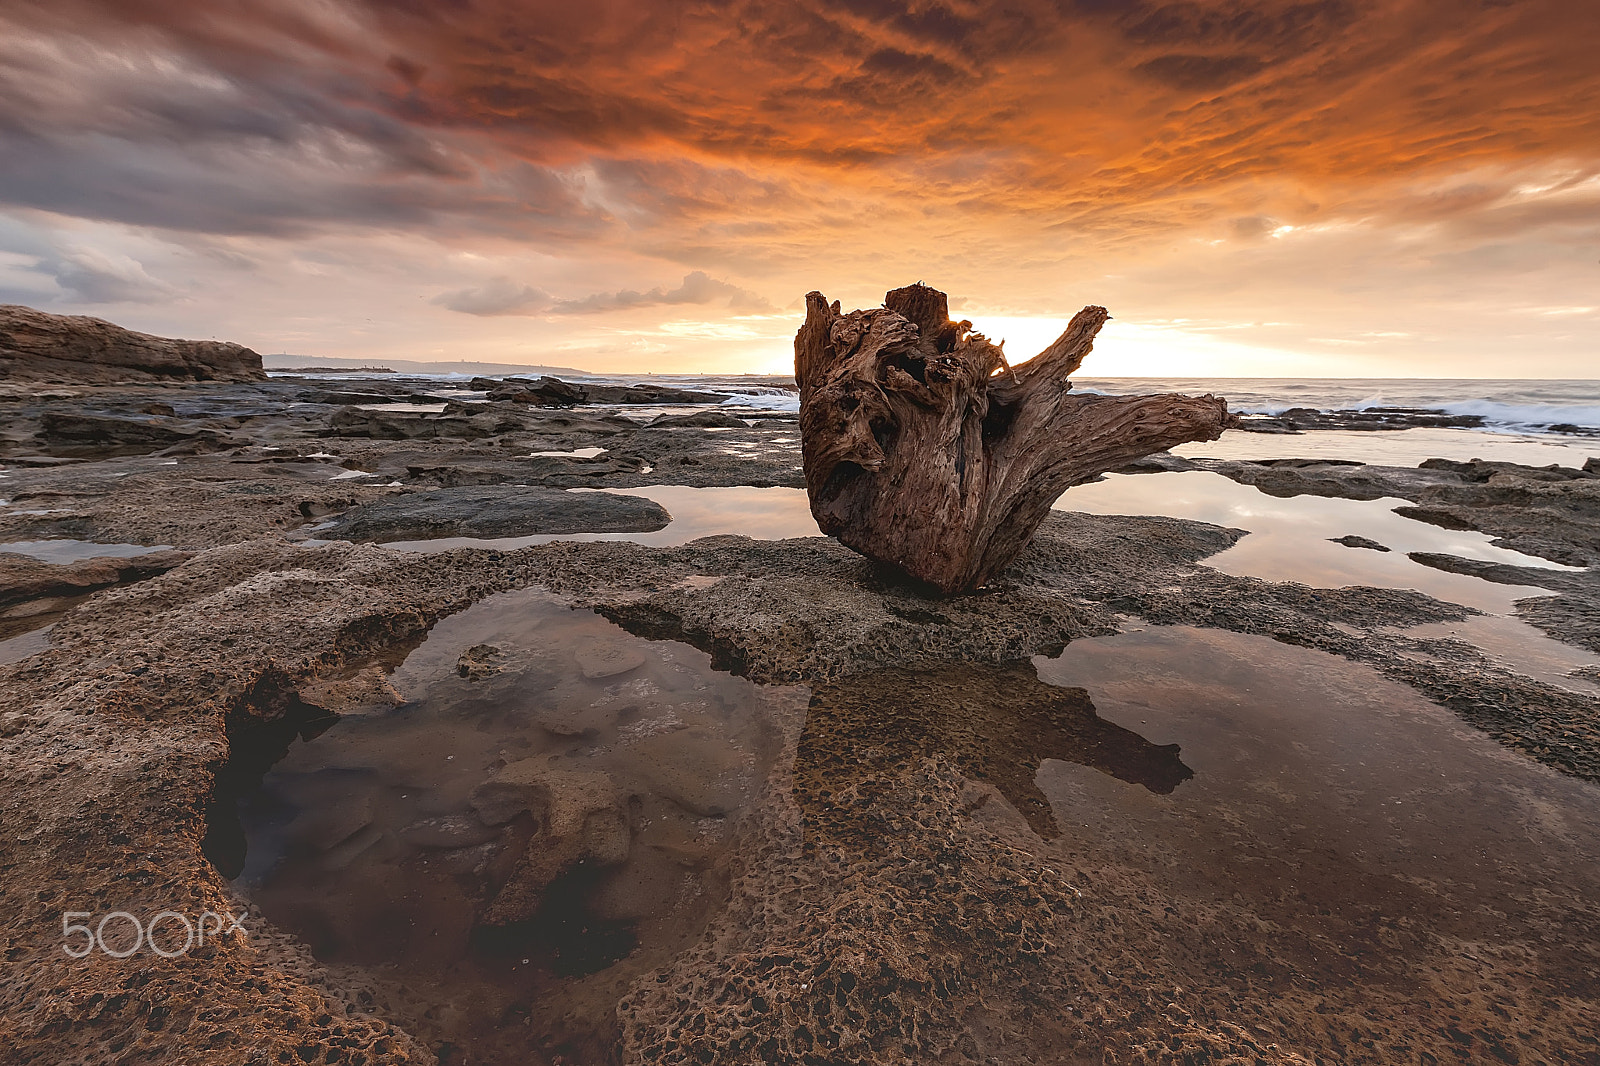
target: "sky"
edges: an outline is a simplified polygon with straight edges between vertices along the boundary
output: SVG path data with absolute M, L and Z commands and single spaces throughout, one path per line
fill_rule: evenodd
M 150 333 L 235 340 L 268 354 L 560 364 L 605 373 L 792 373 L 792 339 L 810 289 L 853 308 L 876 306 L 887 289 L 924 280 L 1018 360 L 1038 352 L 1083 304 L 1104 304 L 1114 317 L 1082 371 L 1091 376 L 1600 377 L 1600 4 L 1584 0 L 647 0 L 0 0 L 0 301 L 108 319 Z

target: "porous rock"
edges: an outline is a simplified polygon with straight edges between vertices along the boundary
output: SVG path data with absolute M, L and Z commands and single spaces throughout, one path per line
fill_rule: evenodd
M 324 537 L 368 541 L 393 541 L 456 537 L 507 537 L 585 532 L 653 531 L 667 525 L 671 517 L 659 504 L 641 497 L 602 492 L 573 492 L 537 487 L 489 486 L 465 486 L 404 494 L 369 503 L 350 512 L 325 533 Z

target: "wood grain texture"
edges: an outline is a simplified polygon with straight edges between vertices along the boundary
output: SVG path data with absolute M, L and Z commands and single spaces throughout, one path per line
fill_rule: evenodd
M 817 291 L 807 295 L 807 316 L 795 339 L 804 468 L 812 511 L 822 530 L 867 557 L 895 567 L 947 594 L 973 590 L 993 579 L 1022 551 L 1060 493 L 1134 459 L 1189 441 L 1214 439 L 1233 422 L 1223 398 L 1168 395 L 1113 397 L 1072 394 L 1069 376 L 1081 363 L 1109 315 L 1103 307 L 1084 307 L 1055 342 L 1024 364 L 1008 366 L 1003 351 L 964 321 L 951 322 L 945 294 L 920 283 L 887 293 L 883 307 L 844 314 Z

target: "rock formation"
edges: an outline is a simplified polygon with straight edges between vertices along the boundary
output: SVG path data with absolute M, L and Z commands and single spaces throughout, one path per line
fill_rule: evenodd
M 53 315 L 20 305 L 0 305 L 0 382 L 109 384 L 118 383 L 264 380 L 261 357 L 249 348 L 229 342 L 166 339 L 132 331 L 94 317 Z
M 536 379 L 510 378 L 501 381 L 490 378 L 474 378 L 470 387 L 485 389 L 490 400 L 504 400 L 544 407 L 569 407 L 587 404 L 646 404 L 721 403 L 728 399 L 727 394 L 648 383 L 626 386 L 568 382 L 552 376 L 542 376 Z
M 1025 363 L 1010 367 L 1001 348 L 963 322 L 950 322 L 945 294 L 920 283 L 887 293 L 884 308 L 842 313 L 818 291 L 807 294 L 807 317 L 795 339 L 796 377 L 800 388 L 803 462 L 812 511 L 822 531 L 871 559 L 886 563 L 947 594 L 976 589 L 995 577 L 1021 552 L 1061 491 L 1143 456 L 1188 441 L 1213 439 L 1234 422 L 1222 399 L 1212 397 L 1071 395 L 1069 376 L 1080 365 L 1109 314 L 1102 307 L 1084 307 L 1057 341 Z

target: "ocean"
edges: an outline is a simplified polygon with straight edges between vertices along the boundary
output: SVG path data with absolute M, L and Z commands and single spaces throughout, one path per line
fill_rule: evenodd
M 1600 379 L 1239 378 L 1175 377 L 1117 378 L 1074 377 L 1077 391 L 1113 395 L 1159 392 L 1220 395 L 1228 398 L 1231 410 L 1244 414 L 1276 415 L 1297 407 L 1323 411 L 1356 410 L 1372 407 L 1412 408 L 1483 417 L 1485 427 L 1510 432 L 1573 432 L 1600 434 Z M 652 374 L 571 376 L 568 380 L 612 384 L 655 383 L 729 393 L 731 403 L 771 410 L 799 410 L 793 377 L 781 375 Z M 474 377 L 504 378 L 517 375 L 401 374 L 394 378 L 416 378 L 457 386 Z M 369 373 L 319 373 L 322 381 L 374 377 Z
M 1276 415 L 1297 407 L 1328 411 L 1384 407 L 1414 408 L 1483 417 L 1485 427 L 1510 433 L 1573 432 L 1600 434 L 1600 379 L 1513 379 L 1115 378 L 1073 378 L 1077 391 L 1111 395 L 1159 392 L 1224 395 L 1235 413 Z M 603 380 L 624 382 L 665 381 L 737 394 L 740 402 L 768 409 L 799 409 L 792 379 L 776 376 L 657 375 L 647 378 L 620 376 Z

